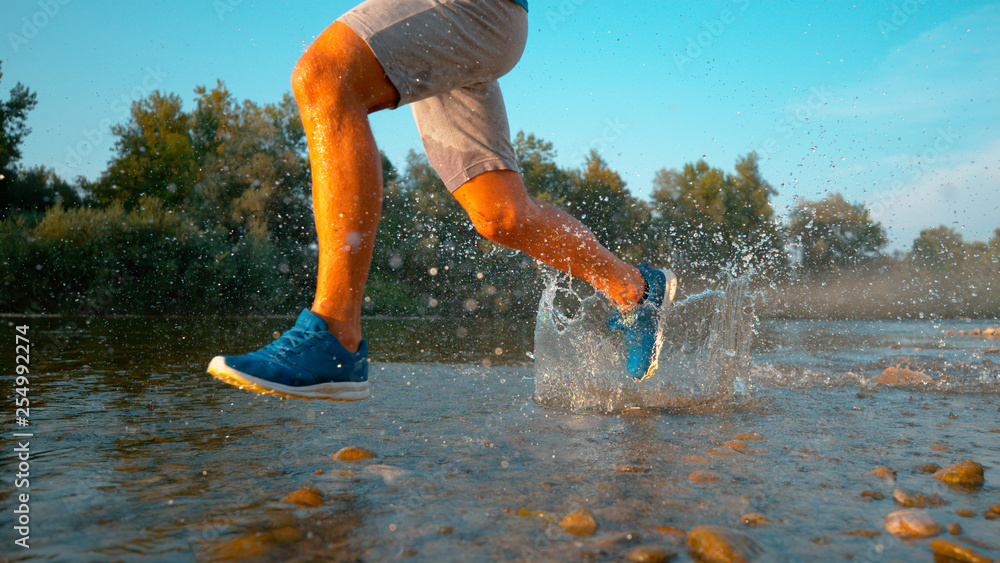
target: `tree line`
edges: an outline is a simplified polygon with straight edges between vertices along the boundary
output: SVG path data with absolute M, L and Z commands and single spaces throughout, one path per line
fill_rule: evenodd
M 213 88 L 196 87 L 193 108 L 186 111 L 179 95 L 157 91 L 132 104 L 128 121 L 113 126 L 114 152 L 106 170 L 94 181 L 82 177 L 67 181 L 45 166 L 21 167 L 20 145 L 28 133 L 27 116 L 37 103 L 34 93 L 19 83 L 0 106 L 0 277 L 4 289 L 0 311 L 66 313 L 81 310 L 117 313 L 282 314 L 309 304 L 314 288 L 316 255 L 308 155 L 296 105 L 290 95 L 271 105 L 236 100 L 220 80 Z M 913 278 L 950 276 L 955 285 L 971 281 L 983 290 L 974 311 L 1000 311 L 994 286 L 1000 254 L 1000 229 L 989 243 L 967 243 L 946 227 L 924 230 L 906 255 L 886 256 L 886 233 L 865 207 L 834 193 L 815 201 L 799 200 L 785 221 L 779 221 L 771 202 L 777 191 L 761 176 L 755 152 L 739 158 L 732 173 L 700 161 L 657 172 L 650 200 L 639 199 L 595 151 L 578 168 L 559 167 L 552 143 L 520 131 L 513 141 L 526 188 L 535 197 L 564 208 L 587 225 L 606 246 L 627 261 L 670 265 L 693 291 L 752 269 L 764 280 L 788 284 L 839 276 L 893 272 Z M 364 306 L 369 315 L 533 315 L 541 287 L 534 260 L 482 239 L 421 154 L 411 151 L 400 169 L 383 154 L 384 208 Z M 940 311 L 957 314 L 969 311 L 951 306 Z M 958 298 L 952 295 L 939 301 L 953 304 Z

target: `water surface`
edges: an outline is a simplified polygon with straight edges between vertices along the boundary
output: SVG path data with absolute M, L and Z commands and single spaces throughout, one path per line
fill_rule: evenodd
M 680 535 L 668 531 L 712 523 L 749 534 L 770 561 L 834 560 L 877 561 L 931 560 L 926 540 L 900 541 L 885 534 L 880 520 L 896 508 L 890 494 L 897 485 L 946 498 L 950 504 L 928 510 L 940 523 L 959 522 L 980 553 L 1000 559 L 1000 522 L 981 517 L 989 504 L 1000 504 L 1000 356 L 985 352 L 998 341 L 944 335 L 943 330 L 989 325 L 975 322 L 764 322 L 758 327 L 744 389 L 719 404 L 634 408 L 536 400 L 535 323 L 512 320 L 366 320 L 365 328 L 373 355 L 372 399 L 355 403 L 304 401 L 250 394 L 212 379 L 203 371 L 212 355 L 256 349 L 295 319 L 76 318 L 3 318 L 5 340 L 13 342 L 14 325 L 27 324 L 37 351 L 32 376 L 31 552 L 12 547 L 10 531 L 0 552 L 8 560 L 99 561 L 281 560 L 446 561 L 616 561 L 637 544 L 677 549 L 680 561 L 689 560 Z M 974 491 L 953 490 L 917 468 L 930 462 L 943 464 L 970 458 L 986 466 L 986 485 Z M 920 387 L 881 388 L 870 382 L 883 369 L 900 363 L 924 371 L 937 381 Z M 600 525 L 595 536 L 577 539 L 558 528 L 559 518 L 578 507 L 590 509 Z M 321 490 L 324 505 L 302 509 L 280 499 L 303 485 Z M 328 457 L 349 444 L 376 452 L 375 459 L 348 464 Z M 10 478 L 0 486 L 0 529 L 11 530 L 13 501 Z M 762 436 L 741 453 L 724 445 L 739 435 Z M 898 471 L 895 483 L 872 475 L 871 469 L 886 464 Z M 715 472 L 720 481 L 694 483 L 688 476 L 697 469 Z M 762 513 L 771 523 L 749 528 L 740 520 L 747 513 Z M 3 366 L 13 366 L 13 344 L 1 348 Z M 12 457 L 4 455 L 2 472 L 13 474 Z M 884 533 L 873 538 L 844 533 L 859 530 Z M 884 501 L 860 495 L 867 490 L 886 494 Z M 972 510 L 980 516 L 960 518 L 955 509 Z M 682 384 L 680 394 L 704 390 Z

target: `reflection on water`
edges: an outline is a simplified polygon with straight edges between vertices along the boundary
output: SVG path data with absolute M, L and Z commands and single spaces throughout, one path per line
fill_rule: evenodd
M 615 413 L 579 412 L 537 404 L 532 323 L 498 320 L 365 321 L 374 356 L 371 400 L 343 404 L 252 395 L 214 380 L 203 371 L 212 355 L 256 348 L 294 319 L 1 318 L 5 340 L 13 343 L 13 325 L 26 323 L 37 351 L 32 368 L 31 559 L 68 561 L 147 560 L 580 561 L 617 561 L 639 544 L 676 549 L 679 561 L 689 560 L 680 536 L 668 530 L 710 524 L 743 530 L 771 561 L 835 560 L 929 560 L 928 540 L 898 541 L 883 532 L 882 517 L 898 508 L 890 498 L 895 486 L 944 497 L 950 504 L 927 509 L 942 524 L 958 522 L 978 552 L 998 559 L 997 522 L 982 515 L 1000 500 L 1000 356 L 986 351 L 998 341 L 945 335 L 944 330 L 971 327 L 968 323 L 765 322 L 759 327 L 748 383 L 753 395 L 709 411 L 631 409 Z M 970 458 L 986 466 L 986 483 L 975 491 L 957 491 L 932 478 L 922 467 Z M 935 380 L 929 385 L 895 388 L 876 387 L 871 380 L 886 367 L 898 364 L 922 370 Z M 593 537 L 575 538 L 557 526 L 562 516 L 580 506 L 592 511 L 600 527 Z M 3 456 L 0 529 L 12 530 L 11 457 Z M 321 491 L 323 506 L 303 509 L 281 499 L 303 485 Z M 347 444 L 375 451 L 373 460 L 345 463 L 328 456 Z M 4 558 L 29 560 L 5 532 Z M 747 513 L 762 513 L 771 523 L 748 529 L 740 520 Z M 886 464 L 898 471 L 895 482 L 873 476 L 870 469 Z M 0 347 L 0 365 L 13 366 L 13 345 Z M 697 482 L 688 478 L 696 470 L 713 472 L 720 480 Z M 863 491 L 887 495 L 877 501 Z

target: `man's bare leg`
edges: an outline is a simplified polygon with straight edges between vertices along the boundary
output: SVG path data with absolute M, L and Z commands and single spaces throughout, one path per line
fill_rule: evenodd
M 566 212 L 529 196 L 518 172 L 501 170 L 480 174 L 464 184 L 454 192 L 455 197 L 466 210 L 478 231 L 490 240 L 524 252 L 544 263 L 582 279 L 607 296 L 620 310 L 628 310 L 641 300 L 645 286 L 645 280 L 638 269 L 621 261 L 597 240 L 589 229 Z
M 357 351 L 361 338 L 361 306 L 370 265 L 377 226 L 380 218 L 382 197 L 382 179 L 381 160 L 368 120 L 368 114 L 395 104 L 399 96 L 367 44 L 343 23 L 335 22 L 312 43 L 295 67 L 292 83 L 307 138 L 312 176 L 313 204 L 319 244 L 319 263 L 316 296 L 311 310 L 328 323 L 329 329 L 348 351 Z

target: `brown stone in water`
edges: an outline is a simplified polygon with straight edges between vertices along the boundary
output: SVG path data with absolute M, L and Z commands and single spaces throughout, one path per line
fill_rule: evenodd
M 930 462 L 932 463 L 927 463 L 917 467 L 917 471 L 924 473 L 933 473 L 937 471 L 942 468 L 938 464 Z
M 1000 349 L 999 349 L 995 347 L 992 347 L 987 349 L 982 353 L 987 354 L 1000 354 Z
M 882 500 L 886 497 L 883 493 L 875 491 L 870 490 L 862 491 L 861 496 L 869 498 L 876 500 Z
M 695 482 L 708 482 L 719 481 L 722 479 L 715 474 L 709 471 L 705 470 L 696 470 L 688 475 L 688 480 Z
M 964 509 L 956 509 L 955 512 L 958 515 L 962 517 L 974 517 L 978 515 L 978 513 L 972 510 Z
M 702 462 L 706 462 L 711 461 L 707 458 L 697 456 L 683 455 L 682 454 L 681 459 L 682 459 L 690 461 Z
M 951 450 L 948 446 L 936 444 L 930 446 L 930 449 L 944 451 Z
M 945 558 L 950 561 L 969 563 L 991 563 L 991 559 L 983 556 L 969 548 L 941 538 L 936 538 L 930 544 L 930 548 L 932 552 Z
M 571 534 L 581 536 L 589 536 L 594 534 L 598 528 L 598 524 L 590 511 L 581 508 L 573 511 L 568 514 L 561 520 L 559 524 L 562 529 Z
M 679 528 L 667 526 L 658 525 L 656 528 L 659 532 L 667 534 L 677 534 L 682 535 L 686 537 L 687 533 L 685 530 Z
M 743 524 L 749 527 L 754 527 L 764 525 L 770 523 L 770 520 L 762 514 L 758 513 L 752 513 L 741 516 L 741 520 Z
M 760 552 L 761 548 L 748 536 L 726 528 L 706 525 L 694 527 L 688 535 L 688 550 L 691 557 L 697 561 L 728 563 L 739 563 L 752 561 Z
M 647 468 L 642 468 L 629 465 L 620 465 L 615 467 L 616 471 L 627 473 L 641 473 L 647 471 Z
M 754 433 L 745 433 L 737 434 L 733 437 L 739 440 L 750 441 L 759 441 L 764 440 L 763 436 L 757 433 L 753 432 Z
M 917 493 L 901 488 L 896 488 L 893 492 L 893 498 L 899 503 L 905 506 L 915 506 L 919 507 L 926 506 L 940 506 L 948 504 L 948 501 L 936 495 L 926 495 L 921 493 Z
M 971 460 L 966 460 L 953 463 L 937 471 L 932 476 L 948 484 L 969 487 L 978 487 L 984 484 L 984 477 L 983 466 L 978 463 Z
M 952 535 L 959 535 L 962 531 L 961 525 L 955 522 L 953 522 L 946 525 L 947 532 Z
M 747 443 L 741 440 L 734 439 L 724 443 L 723 446 L 729 449 L 742 453 L 747 454 L 756 453 Z
M 891 386 L 900 385 L 904 385 L 925 384 L 933 381 L 931 377 L 922 372 L 898 366 L 887 368 L 880 374 L 873 379 L 872 383 L 879 385 L 887 385 Z
M 901 510 L 888 514 L 883 521 L 884 527 L 891 534 L 902 539 L 925 538 L 939 534 L 943 529 L 941 525 L 923 511 Z
M 872 538 L 882 536 L 881 532 L 872 530 L 866 530 L 860 529 L 858 530 L 851 530 L 840 533 L 843 535 L 859 536 L 861 537 Z
M 678 555 L 674 551 L 658 546 L 637 546 L 629 551 L 626 557 L 627 561 L 638 563 L 662 563 L 670 560 Z
M 989 510 L 988 510 L 984 512 L 984 517 L 988 520 L 993 520 L 997 519 L 1000 514 L 997 513 Z
M 988 508 L 992 512 L 1000 514 L 1000 504 L 996 504 L 992 505 L 989 505 Z
M 875 468 L 871 471 L 873 475 L 880 477 L 886 478 L 895 479 L 897 472 L 891 468 L 887 466 L 881 466 Z
M 376 454 L 362 448 L 351 446 L 346 446 L 330 456 L 341 461 L 354 461 L 376 457 Z
M 312 508 L 320 506 L 323 504 L 321 493 L 314 488 L 308 486 L 304 486 L 282 498 L 282 502 L 284 502 L 307 508 Z

